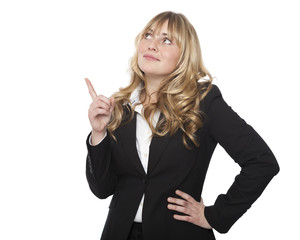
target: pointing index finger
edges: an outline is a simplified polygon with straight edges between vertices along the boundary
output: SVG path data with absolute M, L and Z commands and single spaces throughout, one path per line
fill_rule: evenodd
M 93 100 L 97 97 L 97 94 L 92 85 L 89 79 L 87 78 L 85 78 L 86 83 L 89 90 L 90 95 Z

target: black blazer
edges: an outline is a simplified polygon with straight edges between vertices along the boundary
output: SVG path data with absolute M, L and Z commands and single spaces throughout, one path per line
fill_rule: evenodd
M 167 197 L 180 197 L 175 194 L 176 188 L 183 191 L 200 201 L 204 181 L 211 157 L 217 144 L 220 144 L 241 168 L 241 172 L 236 177 L 232 185 L 226 194 L 219 195 L 214 204 L 205 208 L 205 216 L 212 227 L 219 232 L 224 233 L 244 214 L 254 201 L 258 198 L 273 176 L 277 174 L 279 170 L 278 164 L 270 149 L 259 135 L 225 103 L 218 88 L 214 85 L 201 104 L 201 109 L 206 115 L 205 125 L 197 131 L 200 148 L 194 147 L 190 150 L 185 148 L 182 141 L 182 131 L 178 130 L 173 136 L 153 137 L 150 145 L 148 169 L 146 174 L 138 156 L 136 148 L 136 116 L 129 124 L 119 127 L 115 132 L 117 143 L 108 135 L 98 146 L 91 146 L 87 140 L 88 149 L 86 175 L 91 190 L 98 197 L 103 199 L 113 194 L 108 215 L 101 239 L 106 240 L 126 240 L 143 194 L 145 193 L 143 212 L 143 234 L 145 240 L 180 240 L 185 239 L 189 240 L 198 239 L 206 240 L 215 238 L 212 230 L 208 230 L 187 222 L 178 221 L 173 218 L 174 211 L 167 209 Z

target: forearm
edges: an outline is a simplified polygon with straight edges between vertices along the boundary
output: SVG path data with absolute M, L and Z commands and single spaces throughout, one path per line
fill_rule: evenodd
M 113 194 L 115 187 L 117 183 L 117 177 L 114 171 L 113 171 L 111 155 L 110 142 L 109 136 L 106 136 L 98 145 L 94 146 L 90 145 L 89 140 L 90 134 L 87 139 L 87 144 L 88 152 L 86 166 L 86 174 L 89 185 L 93 193 L 98 197 L 102 199 L 107 197 L 112 194 Z
M 277 174 L 279 170 L 278 166 L 276 162 L 272 163 L 272 161 L 268 163 L 263 161 L 260 163 L 256 163 L 250 162 L 246 164 L 242 168 L 240 174 L 236 176 L 235 180 L 229 189 L 226 194 L 219 195 L 214 204 L 205 208 L 205 216 L 208 222 L 218 231 L 222 233 L 226 233 L 231 227 L 251 206 L 258 198 L 262 193 L 266 187 L 273 177 Z

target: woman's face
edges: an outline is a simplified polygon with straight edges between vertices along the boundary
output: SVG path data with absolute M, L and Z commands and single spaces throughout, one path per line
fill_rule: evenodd
M 180 57 L 180 50 L 175 41 L 168 38 L 168 22 L 166 21 L 162 26 L 160 32 L 155 32 L 154 34 L 154 29 L 150 29 L 143 37 L 138 46 L 138 64 L 139 68 L 143 71 L 147 79 L 153 78 L 154 79 L 162 79 L 174 71 L 176 67 Z

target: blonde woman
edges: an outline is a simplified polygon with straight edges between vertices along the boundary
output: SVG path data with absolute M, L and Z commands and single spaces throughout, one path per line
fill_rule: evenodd
M 132 76 L 129 86 L 121 89 L 110 98 L 101 95 L 97 95 L 90 81 L 85 79 L 93 101 L 89 109 L 89 118 L 92 130 L 87 139 L 88 152 L 86 173 L 89 185 L 93 193 L 102 200 L 113 194 L 108 215 L 101 239 L 110 240 L 142 239 L 146 240 L 187 239 L 215 239 L 212 229 L 225 234 L 260 195 L 269 182 L 279 172 L 279 166 L 272 152 L 258 134 L 226 104 L 217 86 L 212 85 L 212 77 L 203 64 L 199 42 L 195 30 L 184 15 L 171 12 L 163 12 L 152 19 L 136 38 L 136 52 L 131 61 Z M 226 194 L 219 195 L 213 206 L 205 206 L 201 197 L 203 185 L 211 157 L 218 142 L 228 152 L 235 162 L 240 165 L 241 171 Z

